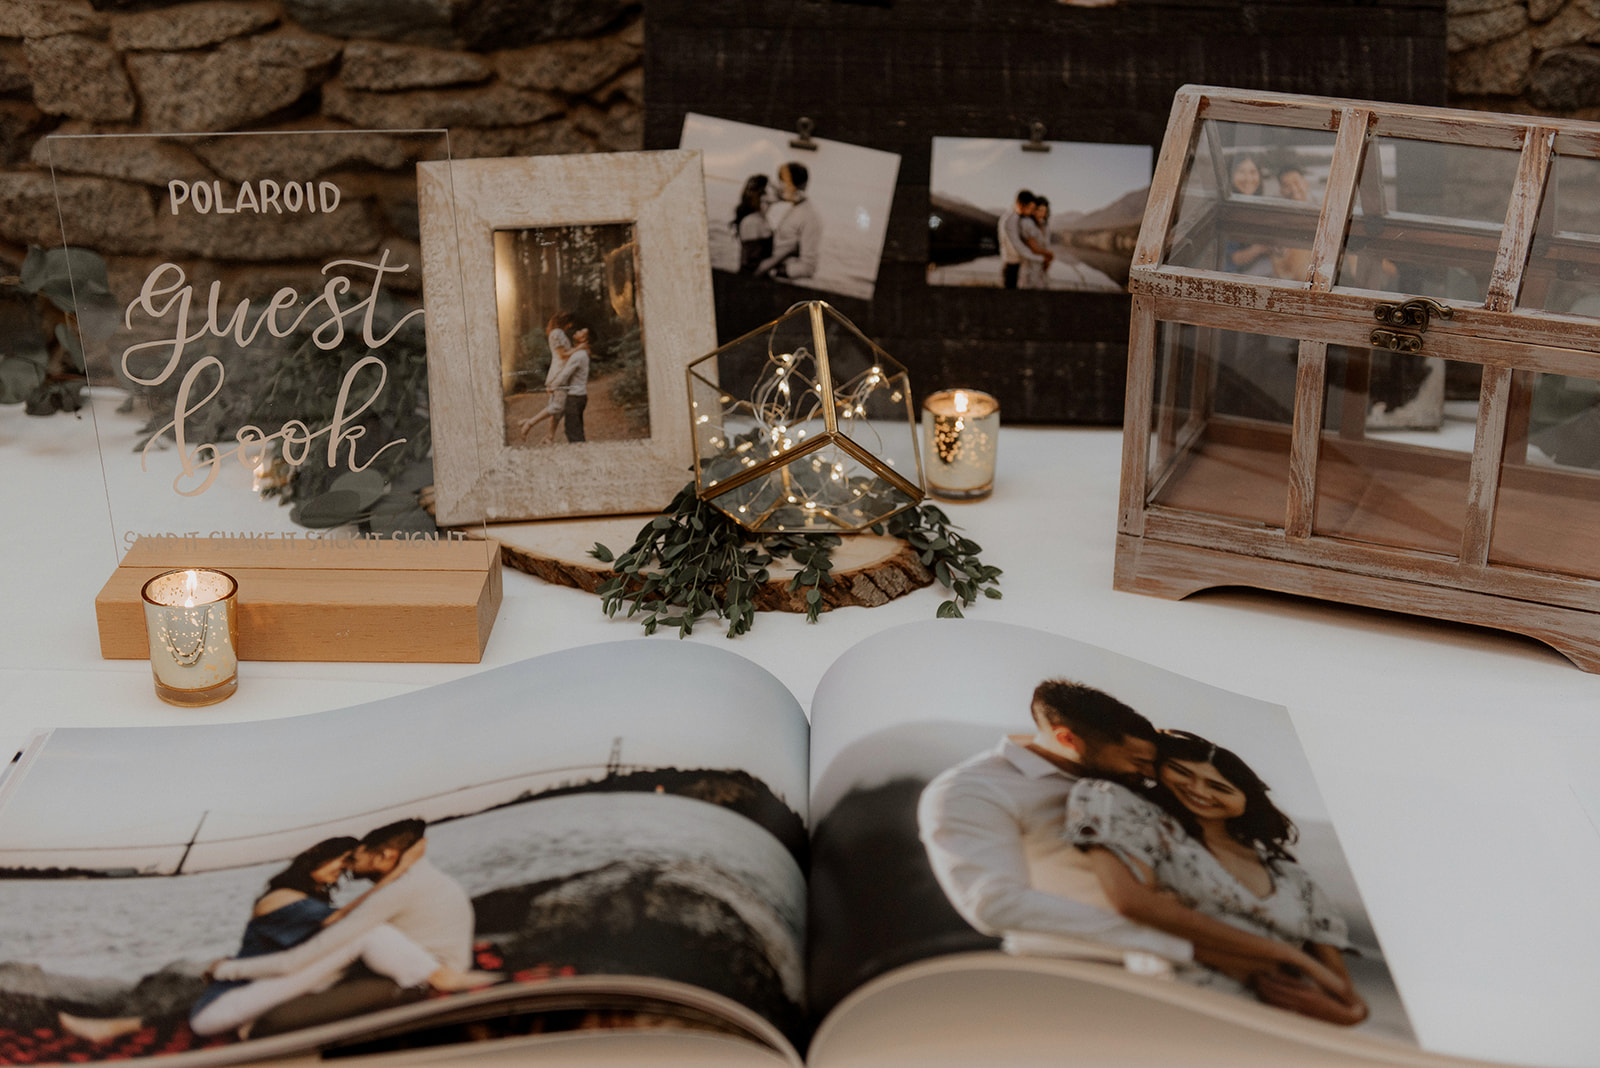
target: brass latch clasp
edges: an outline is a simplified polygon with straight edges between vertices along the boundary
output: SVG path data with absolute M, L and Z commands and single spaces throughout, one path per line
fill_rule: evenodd
M 1389 302 L 1379 303 L 1374 309 L 1375 319 L 1389 326 L 1415 329 L 1415 334 L 1405 330 L 1377 329 L 1372 332 L 1370 342 L 1375 347 L 1408 354 L 1420 353 L 1422 349 L 1422 334 L 1426 332 L 1432 316 L 1447 319 L 1452 317 L 1453 309 L 1429 298 L 1417 297 L 1398 303 Z
M 1420 353 L 1422 349 L 1422 337 L 1418 334 L 1389 330 L 1380 328 L 1373 331 L 1370 337 L 1370 342 L 1373 347 L 1408 354 Z

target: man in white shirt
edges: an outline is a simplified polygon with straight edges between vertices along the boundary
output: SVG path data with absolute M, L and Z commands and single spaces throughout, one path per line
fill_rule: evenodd
M 584 418 L 587 402 L 587 383 L 590 372 L 590 331 L 585 326 L 575 330 L 572 348 L 562 368 L 547 384 L 547 388 L 564 389 L 566 394 L 562 415 L 566 439 L 569 443 L 586 442 Z
M 1154 777 L 1156 731 L 1145 717 L 1109 695 L 1080 683 L 1048 679 L 1035 689 L 1032 704 L 1035 734 L 1005 737 L 996 749 L 970 759 L 936 777 L 922 793 L 918 814 L 920 834 L 936 878 L 957 912 L 981 933 L 1004 936 L 1015 946 L 1035 935 L 1089 955 L 1117 957 L 1130 953 L 1181 964 L 1194 958 L 1192 943 L 1122 917 L 1113 909 L 1083 855 L 1062 838 L 1068 795 L 1081 776 L 1131 781 Z
M 397 929 L 443 966 L 463 971 L 471 967 L 475 911 L 462 887 L 423 857 L 391 882 L 374 890 L 347 915 L 298 945 L 276 953 L 220 961 L 212 971 L 218 980 L 255 979 L 284 975 L 315 966 L 326 956 L 385 922 Z M 392 980 L 370 973 L 357 964 L 340 980 L 326 989 L 294 998 L 258 1018 L 251 1034 L 258 1037 L 325 1023 L 420 998 L 426 991 L 403 989 Z M 425 825 L 420 819 L 403 820 L 369 832 L 351 854 L 348 871 L 358 877 L 378 879 L 395 868 L 404 852 L 424 837 Z
M 1048 199 L 1037 195 L 1028 214 L 1019 218 L 1018 226 L 1021 243 L 1018 253 L 1021 260 L 1017 289 L 1049 289 L 1048 272 L 1055 255 L 1048 249 L 1049 241 L 1044 222 L 1048 212 Z
M 782 199 L 793 206 L 776 224 L 773 236 L 773 253 L 756 268 L 756 275 L 795 280 L 814 277 L 818 269 L 822 240 L 823 222 L 805 191 L 810 177 L 807 168 L 797 162 L 788 162 L 779 167 L 778 174 Z
M 1038 256 L 1024 242 L 1021 227 L 1023 220 L 1032 218 L 1035 196 L 1031 191 L 1024 189 L 1018 191 L 1012 208 L 1000 217 L 997 227 L 997 235 L 1002 261 L 1002 283 L 1004 288 L 1017 289 L 1023 259 L 1033 259 Z

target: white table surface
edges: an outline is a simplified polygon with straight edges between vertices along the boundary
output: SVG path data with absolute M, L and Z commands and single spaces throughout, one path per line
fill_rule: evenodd
M 1178 603 L 1111 590 L 1120 450 L 1117 430 L 1005 428 L 993 498 L 946 509 L 1005 574 L 1002 601 L 982 601 L 969 616 L 1052 629 L 1214 685 L 1289 706 L 1423 1043 L 1433 1050 L 1524 1064 L 1600 1066 L 1600 895 L 1600 682 L 1539 643 L 1496 632 L 1247 591 L 1212 591 Z M 506 571 L 504 600 L 482 664 L 246 663 L 236 697 L 211 708 L 184 711 L 157 701 L 146 662 L 100 660 L 92 600 L 116 564 L 93 419 L 33 418 L 0 406 L 0 745 L 38 726 L 196 723 L 305 714 L 388 696 L 562 648 L 637 636 L 636 624 L 606 620 L 593 596 Z M 790 616 L 762 615 L 751 634 L 730 643 L 708 625 L 688 640 L 727 646 L 769 669 L 806 704 L 826 666 L 853 643 L 887 626 L 931 617 L 942 596 L 930 588 L 876 609 L 836 610 L 814 626 Z M 134 426 L 104 399 L 97 408 L 102 428 Z

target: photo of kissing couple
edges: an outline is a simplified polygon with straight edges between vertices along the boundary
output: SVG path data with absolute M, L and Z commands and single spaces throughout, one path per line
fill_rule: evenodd
M 189 1009 L 189 1025 L 196 1036 L 266 1037 L 334 1021 L 426 998 L 433 993 L 474 989 L 500 982 L 502 974 L 471 969 L 475 911 L 463 887 L 427 860 L 426 823 L 407 818 L 375 829 L 358 839 L 346 836 L 326 838 L 301 851 L 280 871 L 272 875 L 254 901 L 235 955 L 215 961 L 207 970 L 208 984 Z M 140 1031 L 147 1022 L 140 1016 L 93 1018 L 60 1012 L 61 1030 L 97 1044 Z M 333 894 L 347 881 L 368 881 L 371 885 L 348 903 L 336 907 Z

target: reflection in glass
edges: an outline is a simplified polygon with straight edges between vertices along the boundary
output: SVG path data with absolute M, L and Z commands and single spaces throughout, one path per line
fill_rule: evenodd
M 1336 286 L 1481 303 L 1485 298 L 1520 157 L 1514 150 L 1379 137 L 1370 141 L 1362 163 Z
M 1330 131 L 1281 128 L 1208 120 L 1202 124 L 1194 152 L 1181 187 L 1177 217 L 1170 234 L 1166 260 L 1170 265 L 1305 282 L 1336 135 Z
M 506 445 L 526 447 L 650 437 L 645 349 L 634 284 L 637 246 L 632 222 L 499 230 L 494 233 L 496 297 Z
M 1553 159 L 1551 174 L 1545 194 L 1519 300 L 1521 307 L 1568 314 L 1600 317 L 1600 160 L 1559 155 Z
M 107 479 L 108 505 L 119 553 L 141 533 L 197 531 L 236 534 L 319 531 L 427 542 L 440 536 L 420 494 L 433 481 L 428 373 L 416 177 L 418 163 L 449 158 L 444 132 L 278 132 L 241 134 L 53 135 L 42 142 L 57 173 L 128 175 L 128 159 L 160 159 L 160 166 L 101 184 L 97 196 L 64 200 L 60 219 L 71 277 L 59 277 L 62 292 L 75 295 L 77 333 L 91 384 L 129 392 L 128 409 L 145 420 L 137 431 L 101 423 L 106 471 L 116 472 L 130 447 L 140 453 L 137 471 Z
M 1166 322 L 1159 324 L 1156 374 L 1149 447 L 1149 504 L 1252 521 L 1281 528 L 1286 514 L 1291 426 L 1298 343 L 1290 339 Z
M 1510 412 L 1489 562 L 1572 574 L 1600 579 L 1600 484 L 1600 380 L 1546 373 L 1517 372 L 1513 376 Z
M 1435 429 L 1408 429 L 1404 420 L 1392 419 L 1395 429 L 1375 429 L 1388 404 L 1373 397 L 1388 387 L 1382 380 L 1382 361 L 1391 355 L 1380 350 L 1329 346 L 1328 376 L 1317 468 L 1317 492 L 1313 529 L 1319 535 L 1454 555 L 1459 552 L 1467 503 L 1468 483 L 1479 401 L 1475 390 L 1470 398 L 1445 402 Z M 1414 397 L 1426 397 L 1448 377 L 1454 380 L 1463 368 L 1435 358 L 1412 387 Z
M 697 492 L 747 529 L 768 532 L 844 532 L 864 529 L 918 502 L 923 485 L 909 385 L 905 369 L 823 302 L 804 302 L 770 324 L 689 365 L 689 383 L 695 447 Z

